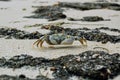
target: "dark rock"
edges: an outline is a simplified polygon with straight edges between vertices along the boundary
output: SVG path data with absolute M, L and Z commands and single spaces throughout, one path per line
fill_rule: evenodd
M 0 75 L 0 80 L 32 80 L 34 79 L 26 78 L 20 78 L 16 76 L 4 75 Z M 34 80 L 36 80 L 35 78 Z
M 24 17 L 27 18 L 36 18 L 49 19 L 47 20 L 52 21 L 60 19 L 65 19 L 66 17 L 65 13 L 64 15 L 63 13 L 63 9 L 62 9 L 58 6 L 53 6 L 55 5 L 51 6 L 41 6 L 36 8 L 39 8 L 32 13 L 35 13 L 35 15 L 29 16 Z
M 73 21 L 86 21 L 90 22 L 103 21 L 110 21 L 110 19 L 104 19 L 103 17 L 95 16 L 86 16 L 81 19 L 68 18 L 68 20 Z
M 24 55 L 18 56 L 20 55 L 16 56 L 15 56 L 9 59 L 4 65 L 8 67 L 17 68 L 30 64 L 32 57 L 33 56 Z M 17 65 L 17 63 L 18 63 L 18 64 Z
M 47 34 L 49 35 L 57 33 L 64 33 L 68 35 L 74 36 L 85 37 L 87 40 L 92 41 L 102 42 L 104 44 L 108 42 L 115 43 L 119 43 L 120 41 L 120 37 L 119 35 L 115 36 L 117 35 L 110 35 L 104 32 L 99 31 L 102 30 L 106 30 L 114 32 L 120 33 L 120 30 L 118 29 L 110 28 L 106 27 L 102 27 L 93 29 L 85 28 L 76 28 L 78 29 L 65 28 L 57 26 L 51 25 L 45 25 L 47 26 L 43 26 L 42 29 L 46 29 L 50 30 L 50 33 Z M 38 32 L 39 31 L 33 32 L 31 33 L 19 30 L 12 28 L 0 28 L 0 35 L 5 38 L 8 39 L 16 38 L 17 39 L 38 39 L 44 35 Z
M 45 76 L 41 76 L 43 75 L 40 76 L 38 76 L 34 79 L 31 79 L 27 77 L 24 75 L 15 76 L 5 75 L 0 75 L 0 80 L 53 80 L 55 79 L 50 79 Z
M 110 35 L 104 32 L 99 31 L 102 30 L 106 30 L 116 32 L 120 33 L 119 32 L 120 30 L 118 29 L 110 28 L 106 27 L 102 27 L 93 29 L 85 28 L 76 28 L 78 29 L 65 28 L 57 26 L 47 26 L 49 27 L 43 26 L 42 28 L 51 30 L 51 32 L 47 35 L 55 34 L 56 32 L 59 33 L 63 33 L 63 32 L 68 35 L 75 36 L 84 37 L 88 40 L 91 41 L 95 41 L 100 42 L 104 44 L 106 44 L 108 42 L 115 43 L 119 43 L 120 41 L 120 39 L 118 38 L 120 38 L 118 34 L 118 36 L 114 35 Z
M 44 25 L 46 26 L 42 26 L 41 29 L 45 29 L 53 31 L 55 34 L 55 30 L 57 33 L 60 33 L 65 29 L 62 27 L 51 25 Z
M 74 76 L 80 76 L 84 78 L 88 78 L 92 80 L 109 80 L 107 79 L 112 78 L 120 74 L 120 54 L 118 53 L 111 54 L 101 51 L 85 51 L 87 52 L 83 52 L 78 55 L 72 55 L 62 56 L 58 58 L 54 59 L 46 59 L 41 57 L 37 57 L 33 58 L 32 56 L 26 55 L 21 55 L 15 56 L 7 60 L 6 59 L 2 59 L 0 60 L 0 64 L 4 62 L 0 67 L 6 67 L 15 69 L 16 68 L 20 68 L 25 66 L 38 67 L 52 67 L 55 69 L 50 69 L 53 71 L 53 75 L 55 78 L 55 80 L 67 80 L 69 77 Z M 39 79 L 43 79 L 46 77 L 42 77 L 40 76 L 36 78 Z M 23 75 L 21 75 L 21 78 L 27 78 Z M 19 77 L 20 79 L 20 76 Z
M 120 10 L 120 5 L 116 3 L 104 3 L 106 2 L 102 3 L 97 2 L 99 3 L 92 3 L 88 2 L 84 3 L 75 3 L 65 2 L 61 2 L 60 1 L 59 6 L 67 8 L 72 8 L 81 10 L 85 10 L 98 9 L 104 9 L 105 8 L 115 10 Z
M 30 32 L 23 31 L 13 28 L 0 28 L 0 34 L 3 38 L 4 35 L 6 39 L 10 39 L 14 38 L 19 39 L 39 39 L 42 35 L 42 34 L 36 31 L 37 32 L 28 33 Z
M 50 79 L 45 76 L 39 75 L 35 78 L 38 80 L 53 80 L 55 79 Z
M 20 79 L 25 79 L 26 77 L 26 76 L 22 74 L 20 75 L 19 76 Z
M 103 21 L 105 20 L 101 17 L 97 16 L 85 16 L 87 17 L 82 17 L 84 18 L 80 20 L 83 21 L 87 21 L 92 22 L 99 21 Z
M 65 64 L 61 66 L 65 67 L 63 69 L 65 71 L 66 71 L 66 74 L 71 75 L 69 74 L 74 75 L 86 77 L 92 78 L 92 80 L 107 80 L 110 76 L 114 76 L 111 74 L 115 74 L 117 73 L 113 71 L 115 70 L 116 71 L 116 69 L 119 70 L 120 66 L 118 58 L 117 59 L 113 58 L 113 56 L 116 57 L 114 56 L 119 54 L 109 55 L 108 53 L 102 52 L 97 52 L 87 51 L 83 53 L 78 55 L 79 56 L 72 56 L 72 58 L 70 57 L 69 56 L 66 62 L 66 59 L 64 63 L 63 61 L 65 60 L 62 60 L 62 64 Z M 63 75 L 65 72 L 64 73 L 61 73 L 62 70 L 61 70 L 62 68 L 58 69 L 56 69 L 58 70 L 54 72 L 58 75 L 58 77 Z M 94 55 L 98 55 L 97 57 L 93 57 Z M 79 61 L 75 59 L 78 58 L 79 58 Z M 114 63 L 115 60 L 118 63 Z M 114 66 L 114 67 L 110 65 L 113 64 Z M 119 74 L 120 72 L 117 72 Z M 59 76 L 58 74 L 59 71 Z M 119 69 L 118 67 L 119 65 Z M 117 68 L 114 68 L 115 67 Z
M 11 1 L 9 0 L 0 0 L 1 1 Z
M 6 75 L 0 75 L 0 79 L 3 80 L 16 80 L 16 78 L 12 76 Z

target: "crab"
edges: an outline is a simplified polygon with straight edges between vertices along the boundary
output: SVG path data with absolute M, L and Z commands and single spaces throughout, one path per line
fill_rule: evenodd
M 38 47 L 42 48 L 43 46 L 44 41 L 45 42 L 51 46 L 54 47 L 54 45 L 72 45 L 75 40 L 78 40 L 81 44 L 86 46 L 87 44 L 87 42 L 85 38 L 83 37 L 73 36 L 65 34 L 59 33 L 58 34 L 54 34 L 48 35 L 47 34 L 43 36 L 35 42 L 32 44 L 35 45 Z

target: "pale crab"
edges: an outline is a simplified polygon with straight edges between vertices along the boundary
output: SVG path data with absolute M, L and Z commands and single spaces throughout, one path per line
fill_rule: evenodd
M 32 44 L 35 45 L 38 47 L 42 48 L 43 46 L 44 40 L 48 45 L 49 43 L 50 47 L 54 47 L 54 45 L 72 45 L 75 40 L 77 40 L 83 45 L 87 46 L 87 42 L 85 38 L 83 37 L 73 36 L 61 33 L 56 34 L 46 35 L 43 36 L 35 42 Z

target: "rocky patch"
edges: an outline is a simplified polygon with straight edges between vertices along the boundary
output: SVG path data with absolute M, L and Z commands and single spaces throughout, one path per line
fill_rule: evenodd
M 120 33 L 120 30 L 118 29 L 113 29 L 115 28 L 111 29 L 107 27 L 105 27 L 97 28 L 92 30 L 88 28 L 79 28 L 77 29 L 65 28 L 57 26 L 53 26 L 52 24 L 51 26 L 45 25 L 47 26 L 43 26 L 42 29 L 48 29 L 50 30 L 50 34 L 49 32 L 48 35 L 55 34 L 57 30 L 57 33 L 62 33 L 64 30 L 65 34 L 67 34 L 73 36 L 85 37 L 87 40 L 92 41 L 102 42 L 103 44 L 108 42 L 115 43 L 119 43 L 120 41 L 120 35 L 116 36 L 117 35 L 110 35 L 106 33 L 99 31 L 102 30 L 107 30 Z M 36 31 L 36 32 L 29 33 L 29 32 L 19 30 L 12 28 L 0 28 L 0 37 L 3 38 L 9 39 L 13 38 L 20 39 L 38 39 L 44 35 L 45 34 L 40 33 Z
M 63 19 L 67 17 L 65 16 L 67 15 L 63 14 L 63 9 L 62 9 L 58 6 L 52 5 L 54 6 L 43 6 L 37 7 L 37 9 L 32 13 L 36 14 L 31 16 L 27 16 L 24 18 L 37 18 L 38 19 L 39 18 L 44 19 L 48 19 L 50 21 L 58 20 L 59 19 Z
M 104 3 L 106 2 L 102 3 L 88 3 L 90 2 L 82 3 L 73 3 L 65 2 L 61 2 L 60 1 L 59 6 L 67 8 L 71 8 L 81 10 L 85 11 L 84 10 L 98 9 L 105 9 L 105 8 L 113 10 L 120 10 L 120 5 L 116 3 Z
M 18 55 L 11 58 L 10 59 L 0 58 L 0 67 L 6 67 L 15 69 L 16 68 L 20 68 L 25 66 L 38 67 L 51 67 L 51 69 L 49 70 L 53 71 L 53 75 L 55 78 L 55 80 L 61 80 L 65 79 L 66 80 L 71 76 L 80 76 L 86 78 L 88 78 L 92 80 L 106 80 L 110 78 L 112 78 L 120 74 L 120 54 L 118 53 L 111 54 L 101 51 L 87 51 L 82 53 L 81 53 L 77 55 L 71 55 L 63 56 L 58 58 L 52 59 L 47 59 L 40 57 L 33 57 L 29 55 Z
M 110 21 L 110 19 L 104 19 L 103 17 L 95 16 L 85 16 L 87 17 L 82 17 L 84 18 L 80 19 L 68 18 L 68 20 L 73 21 L 84 21 L 91 22 L 104 21 Z

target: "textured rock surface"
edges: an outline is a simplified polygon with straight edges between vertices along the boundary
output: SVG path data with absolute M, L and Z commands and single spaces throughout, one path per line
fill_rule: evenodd
M 120 35 L 116 36 L 114 35 L 110 35 L 106 33 L 100 32 L 100 30 L 107 30 L 120 33 L 120 30 L 118 29 L 111 29 L 107 27 L 103 27 L 97 28 L 92 30 L 88 28 L 82 28 L 74 29 L 68 28 L 64 28 L 57 26 L 52 26 L 49 28 L 51 31 L 52 32 L 48 33 L 48 35 L 56 33 L 56 30 L 59 34 L 60 33 L 64 30 L 65 33 L 69 35 L 82 37 L 82 36 L 86 38 L 87 40 L 91 41 L 95 41 L 105 43 L 109 42 L 114 43 L 119 43 L 120 41 Z M 4 37 L 2 38 L 6 37 L 6 39 L 16 38 L 17 39 L 38 39 L 45 34 L 40 33 L 36 31 L 37 32 L 33 32 L 31 33 L 19 30 L 12 28 L 0 28 L 0 36 L 1 38 Z M 45 28 L 47 27 L 42 27 Z M 84 31 L 81 31 L 82 30 Z
M 65 2 L 61 2 L 58 4 L 62 7 L 72 8 L 81 10 L 85 10 L 98 9 L 104 9 L 105 8 L 115 10 L 120 10 L 120 5 L 115 3 L 69 3 Z
M 65 16 L 67 15 L 63 14 L 63 9 L 62 9 L 58 6 L 41 6 L 36 8 L 39 8 L 32 13 L 35 13 L 35 15 L 29 16 L 25 18 L 37 18 L 48 19 L 50 21 L 58 20 L 59 19 L 63 19 L 67 17 Z
M 87 51 L 82 53 L 81 53 L 78 55 L 70 55 L 64 56 L 54 59 L 47 59 L 40 57 L 35 57 L 35 58 L 31 56 L 27 55 L 21 55 L 15 56 L 9 59 L 1 58 L 0 59 L 0 67 L 16 68 L 20 68 L 25 66 L 38 67 L 45 67 L 43 66 L 50 67 L 54 67 L 50 70 L 53 71 L 53 75 L 56 79 L 60 79 L 61 80 L 69 78 L 72 75 L 85 77 L 83 78 L 89 78 L 93 80 L 93 79 L 102 80 L 107 80 L 108 78 L 112 78 L 120 74 L 120 55 L 119 53 L 115 53 L 111 55 L 108 53 L 101 51 Z

